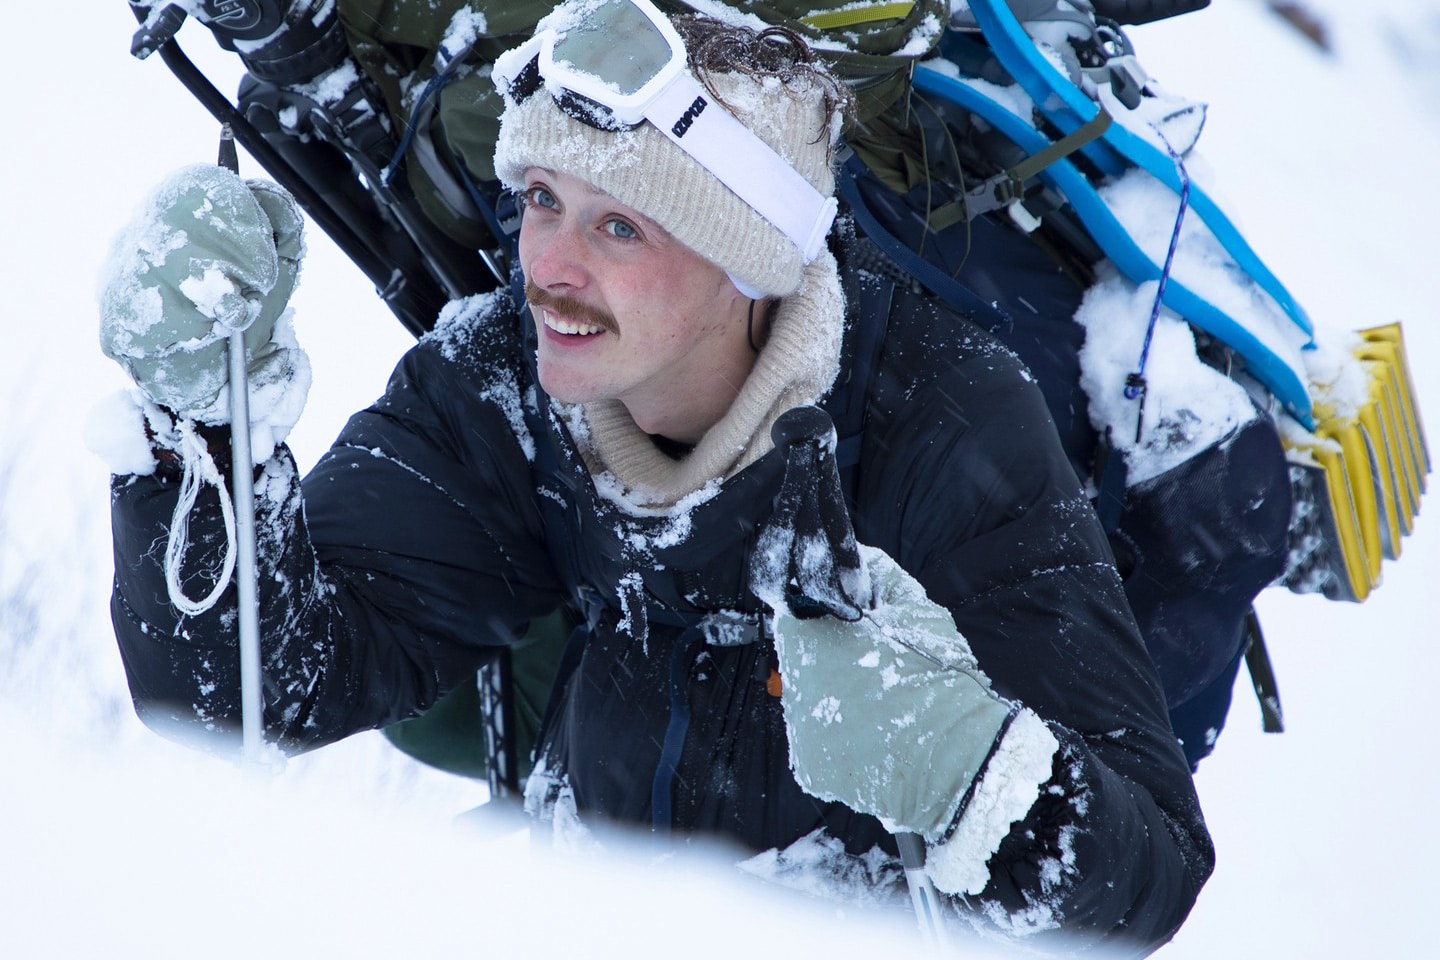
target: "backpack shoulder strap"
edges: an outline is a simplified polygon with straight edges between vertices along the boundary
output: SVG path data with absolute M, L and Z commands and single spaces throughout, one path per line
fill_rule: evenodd
M 986 301 L 938 267 L 908 247 L 885 228 L 867 205 L 860 181 L 870 173 L 853 152 L 844 162 L 837 176 L 836 189 L 854 217 L 858 232 L 872 242 L 877 251 L 893 262 L 899 273 L 924 287 L 950 307 L 984 329 L 995 332 L 1009 328 L 1011 319 L 994 304 Z
M 862 440 L 873 381 L 884 346 L 897 284 L 904 274 L 873 242 L 862 236 L 855 236 L 847 241 L 843 252 L 846 295 L 851 306 L 845 353 L 848 362 L 834 388 L 820 405 L 831 416 L 837 435 L 836 458 L 840 473 L 842 490 L 852 510 L 856 501 Z

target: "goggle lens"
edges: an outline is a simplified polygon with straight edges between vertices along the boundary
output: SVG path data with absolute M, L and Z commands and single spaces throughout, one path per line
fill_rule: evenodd
M 552 59 L 573 72 L 592 76 L 605 85 L 613 87 L 621 96 L 633 95 L 659 74 L 677 55 L 671 44 L 647 15 L 628 0 L 609 0 L 582 22 L 571 26 L 554 45 Z M 625 37 L 624 43 L 616 43 L 616 37 Z

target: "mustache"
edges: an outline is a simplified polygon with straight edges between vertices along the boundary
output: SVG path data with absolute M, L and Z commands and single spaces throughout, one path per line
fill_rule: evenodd
M 525 297 L 532 309 L 542 308 L 567 319 L 597 326 L 618 337 L 620 333 L 618 325 L 613 315 L 608 311 L 591 306 L 571 297 L 549 293 L 527 279 L 524 291 Z

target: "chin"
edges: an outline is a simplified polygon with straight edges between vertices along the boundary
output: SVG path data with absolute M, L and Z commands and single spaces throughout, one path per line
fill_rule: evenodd
M 599 399 L 598 392 L 593 386 L 588 386 L 574 377 L 565 375 L 565 371 L 548 370 L 542 357 L 538 371 L 539 385 L 548 397 L 563 403 L 572 404 L 583 403 Z

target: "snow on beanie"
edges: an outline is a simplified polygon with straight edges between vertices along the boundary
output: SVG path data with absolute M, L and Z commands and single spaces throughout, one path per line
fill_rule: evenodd
M 726 271 L 737 282 L 771 296 L 788 296 L 799 287 L 805 263 L 801 249 L 650 123 L 620 131 L 602 130 L 570 117 L 544 90 L 517 103 L 507 99 L 495 155 L 495 171 L 506 187 L 523 190 L 525 170 L 535 166 L 577 176 L 654 221 L 683 244 Z M 839 118 L 828 115 L 823 85 L 809 78 L 782 82 L 778 78 L 709 71 L 706 78 L 729 111 L 789 163 L 826 198 L 835 191 L 830 146 L 839 133 Z

